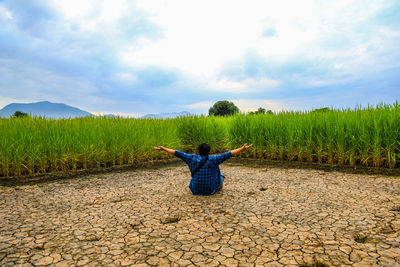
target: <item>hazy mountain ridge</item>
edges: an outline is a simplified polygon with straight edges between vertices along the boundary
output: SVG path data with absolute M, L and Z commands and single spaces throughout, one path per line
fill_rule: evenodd
M 7 105 L 0 110 L 0 117 L 9 117 L 13 115 L 16 111 L 20 111 L 28 114 L 32 116 L 40 116 L 50 118 L 75 118 L 79 117 L 92 116 L 96 117 L 96 115 L 78 108 L 67 105 L 63 103 L 54 103 L 47 101 L 40 101 L 42 102 L 28 103 L 12 103 Z M 153 114 L 147 114 L 139 118 L 151 118 L 158 119 L 175 118 L 181 116 L 189 116 L 192 114 L 186 111 L 180 112 L 165 113 Z M 102 116 L 113 118 L 118 116 L 114 114 L 106 114 Z
M 63 103 L 52 103 L 48 101 L 40 101 L 42 102 L 28 103 L 12 103 L 3 107 L 0 111 L 0 117 L 9 117 L 13 115 L 16 111 L 20 111 L 31 115 L 32 116 L 42 116 L 52 118 L 72 118 L 90 116 L 95 116 L 89 112 L 82 110 L 78 108 L 67 105 Z
M 174 118 L 182 116 L 189 116 L 192 114 L 186 111 L 182 111 L 182 112 L 163 113 L 155 114 L 147 114 L 141 117 L 142 118 L 148 118 L 159 119 Z

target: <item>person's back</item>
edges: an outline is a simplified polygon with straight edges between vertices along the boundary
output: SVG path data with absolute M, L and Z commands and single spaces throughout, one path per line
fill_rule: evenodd
M 222 184 L 224 180 L 224 176 L 220 173 L 219 165 L 232 156 L 231 151 L 218 155 L 205 156 L 193 154 L 187 154 L 181 151 L 175 150 L 175 156 L 180 158 L 186 162 L 192 174 L 205 160 L 204 165 L 192 176 L 190 182 L 189 187 L 192 193 L 198 195 L 209 195 L 215 193 L 219 189 Z
M 241 151 L 252 147 L 252 145 L 247 146 L 246 144 L 240 148 L 218 155 L 213 155 L 209 156 L 210 146 L 206 143 L 201 143 L 198 148 L 200 155 L 192 154 L 188 154 L 180 151 L 162 147 L 163 146 L 153 148 L 157 150 L 163 150 L 180 158 L 187 164 L 192 175 L 191 176 L 189 187 L 192 193 L 196 195 L 209 195 L 213 194 L 221 188 L 224 180 L 224 175 L 220 173 L 219 165 L 228 159 L 233 155 L 240 153 Z

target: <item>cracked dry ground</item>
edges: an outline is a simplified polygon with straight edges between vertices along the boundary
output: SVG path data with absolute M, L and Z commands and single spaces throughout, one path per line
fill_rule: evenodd
M 400 266 L 400 177 L 391 177 L 349 174 L 314 170 L 250 168 L 225 164 L 220 167 L 227 177 L 222 191 L 212 196 L 193 196 L 188 189 L 189 171 L 182 165 L 160 169 L 146 169 L 116 173 L 89 175 L 83 178 L 42 184 L 13 187 L 0 187 L 0 266 L 38 266 L 42 265 L 63 266 L 116 266 L 135 265 L 184 266 L 188 265 L 209 266 L 295 266 L 320 262 L 333 266 Z

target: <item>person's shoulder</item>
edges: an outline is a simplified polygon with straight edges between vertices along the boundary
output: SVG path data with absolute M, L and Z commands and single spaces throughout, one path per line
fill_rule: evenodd
M 196 158 L 200 157 L 200 156 L 196 154 L 192 154 L 186 153 L 186 156 L 192 158 Z
M 222 153 L 215 155 L 210 155 L 209 158 L 212 159 L 218 158 L 221 157 L 226 156 L 230 151 Z
M 190 154 L 179 150 L 175 150 L 175 154 L 178 155 L 176 154 L 186 156 L 188 157 L 191 156 L 195 156 L 195 154 Z
M 228 151 L 217 155 L 213 155 L 214 158 L 217 159 L 228 157 L 232 156 L 232 155 L 231 151 Z

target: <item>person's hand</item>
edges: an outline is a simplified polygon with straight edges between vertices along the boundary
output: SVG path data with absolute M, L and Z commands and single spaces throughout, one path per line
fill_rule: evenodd
M 152 147 L 156 150 L 161 150 L 161 147 Z
M 243 145 L 244 150 L 245 149 L 248 149 L 252 147 L 253 145 L 254 144 L 247 145 L 247 143 Z

